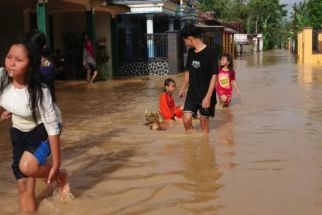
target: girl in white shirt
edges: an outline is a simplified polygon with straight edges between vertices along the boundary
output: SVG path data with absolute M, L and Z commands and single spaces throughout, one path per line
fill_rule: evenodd
M 60 140 L 59 135 L 60 131 L 59 122 L 59 116 L 57 115 L 50 91 L 41 81 L 41 74 L 39 68 L 41 56 L 39 48 L 33 46 L 26 41 L 21 41 L 13 44 L 10 48 L 5 59 L 5 68 L 0 68 L 0 106 L 12 113 L 12 126 L 10 133 L 13 149 L 12 169 L 17 181 L 18 185 L 20 209 L 24 212 L 33 212 L 37 209 L 34 191 L 36 178 L 46 178 L 48 183 L 56 181 L 59 186 L 61 199 L 71 196 L 67 173 L 60 170 L 61 159 L 60 152 Z M 52 164 L 47 163 L 47 157 L 52 153 Z

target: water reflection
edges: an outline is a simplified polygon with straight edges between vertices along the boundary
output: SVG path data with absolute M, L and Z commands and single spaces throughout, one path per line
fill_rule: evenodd
M 216 123 L 220 123 L 221 125 L 217 127 L 216 132 L 216 141 L 217 143 L 222 145 L 231 147 L 235 145 L 235 140 L 234 142 L 235 136 L 235 134 L 233 129 L 234 121 L 234 117 L 233 113 L 231 109 L 227 109 L 227 110 L 222 111 L 221 116 L 222 114 L 221 124 L 220 121 Z
M 322 67 L 321 65 L 307 64 L 300 64 L 296 67 L 298 67 L 298 80 L 301 85 L 307 88 L 310 88 L 319 87 L 319 86 L 322 82 Z
M 214 214 L 217 210 L 214 200 L 218 197 L 217 191 L 219 190 L 221 186 L 218 182 L 218 179 L 222 176 L 218 169 L 216 162 L 214 147 L 209 141 L 209 137 L 201 137 L 199 138 L 186 138 L 184 145 L 185 150 L 184 155 L 184 165 L 186 170 L 183 176 L 190 182 L 184 186 L 184 189 L 189 190 L 193 192 L 192 198 L 189 202 L 189 210 L 196 213 L 201 213 L 206 212 L 210 214 Z M 212 204 L 204 204 L 207 202 L 212 202 Z

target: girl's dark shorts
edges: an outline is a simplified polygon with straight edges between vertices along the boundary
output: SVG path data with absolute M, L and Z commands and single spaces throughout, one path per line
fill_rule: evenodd
M 11 167 L 15 176 L 16 180 L 27 177 L 19 170 L 19 164 L 22 156 L 25 151 L 32 153 L 38 161 L 40 165 L 44 165 L 48 156 L 49 156 L 51 152 L 47 132 L 43 124 L 40 124 L 32 130 L 28 132 L 23 132 L 17 129 L 12 127 L 10 130 L 10 134 L 12 143 L 13 150 L 12 155 L 12 163 Z
M 97 72 L 97 69 L 95 65 L 91 63 L 87 64 L 88 65 L 84 68 L 87 70 L 90 70 L 92 75 L 96 70 Z

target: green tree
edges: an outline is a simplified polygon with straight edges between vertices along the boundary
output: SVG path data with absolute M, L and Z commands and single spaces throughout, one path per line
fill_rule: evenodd
M 306 0 L 302 2 L 296 3 L 293 6 L 293 10 L 291 13 L 292 27 L 292 31 L 293 31 L 295 36 L 296 36 L 298 32 L 302 30 L 305 26 L 307 26 L 311 25 L 310 22 L 308 14 L 308 9 Z
M 264 49 L 270 49 L 276 47 L 276 46 L 281 47 L 281 43 L 288 38 L 284 38 L 283 25 L 283 21 L 286 16 L 287 12 L 285 9 L 286 5 L 284 4 L 280 4 L 279 0 L 250 0 L 248 4 L 247 3 L 249 14 L 247 20 L 247 33 L 257 34 L 262 32 L 264 40 Z
M 287 12 L 285 9 L 286 5 L 285 4 L 281 4 L 279 0 L 247 0 L 249 1 L 241 0 L 199 0 L 199 9 L 203 11 L 214 11 L 217 19 L 227 22 L 239 22 L 243 23 L 246 27 L 247 33 L 251 34 L 255 34 L 262 33 L 264 38 L 264 48 L 268 49 L 277 46 L 281 46 L 281 45 L 285 39 L 284 37 L 285 33 L 284 30 L 283 21 L 286 16 Z
M 308 18 L 310 21 L 311 26 L 316 29 L 321 29 L 322 25 L 322 1 L 320 0 L 309 0 L 307 3 L 307 14 Z
M 304 0 L 303 2 L 295 3 L 293 6 L 293 10 L 291 14 L 292 25 L 292 29 L 294 33 L 298 33 L 300 31 L 305 27 L 312 27 L 315 29 L 321 29 L 322 27 L 322 1 L 320 0 L 310 0 L 306 1 Z

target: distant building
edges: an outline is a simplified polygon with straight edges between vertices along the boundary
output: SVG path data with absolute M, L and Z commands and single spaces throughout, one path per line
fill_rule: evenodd
M 65 65 L 65 70 L 68 70 L 70 76 L 76 76 L 80 78 L 82 74 L 82 34 L 85 30 L 92 39 L 95 44 L 97 40 L 104 41 L 110 58 L 112 58 L 112 36 L 111 32 L 113 20 L 118 14 L 129 11 L 128 7 L 124 5 L 119 5 L 109 0 L 104 1 L 90 0 L 86 1 L 82 0 L 11 0 L 9 1 L 0 1 L 0 27 L 2 30 L 0 36 L 0 65 L 2 63 L 8 47 L 14 40 L 21 39 L 26 31 L 33 29 L 39 29 L 46 33 L 50 47 L 53 51 L 57 49 L 61 51 L 64 57 L 77 57 L 70 65 Z M 111 59 L 108 64 L 110 74 L 112 70 Z
M 125 5 L 131 9 L 127 13 L 117 16 L 117 22 L 115 32 L 118 41 L 116 45 L 114 63 L 115 72 L 121 75 L 129 75 L 139 74 L 143 75 L 150 74 L 161 74 L 176 73 L 179 69 L 169 69 L 168 60 L 169 47 L 168 40 L 168 32 L 178 32 L 186 22 L 192 22 L 195 18 L 194 9 L 190 3 L 190 1 L 182 0 L 124 0 L 116 0 L 115 3 Z

